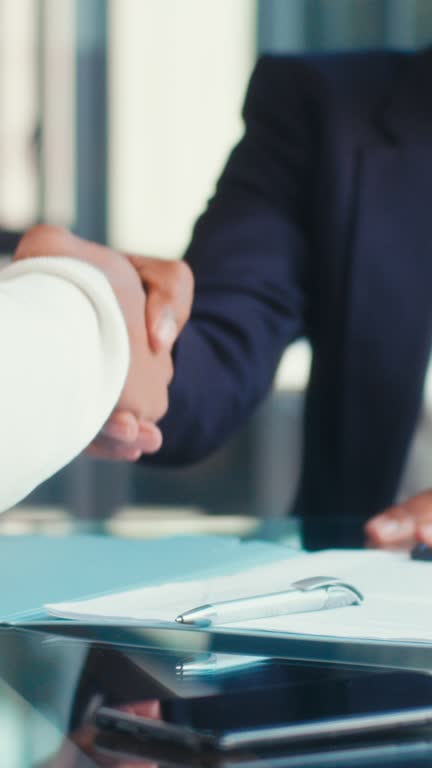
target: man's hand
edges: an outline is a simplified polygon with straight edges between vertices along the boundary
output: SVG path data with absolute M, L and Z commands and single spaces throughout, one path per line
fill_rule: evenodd
M 419 541 L 432 547 L 432 489 L 413 497 L 402 504 L 392 506 L 369 520 L 365 527 L 368 543 L 373 546 L 384 548 L 410 548 Z
M 155 354 L 166 352 L 171 353 L 174 344 L 190 315 L 193 297 L 193 275 L 187 264 L 181 261 L 169 261 L 146 257 L 128 256 L 129 260 L 138 273 L 147 296 L 145 311 L 146 317 L 146 325 L 150 346 Z M 109 419 L 102 432 L 88 449 L 89 454 L 98 458 L 136 460 L 140 455 L 152 453 L 158 450 L 161 444 L 162 436 L 155 425 L 147 421 L 138 422 L 131 413 L 119 407 Z
M 160 326 L 152 329 L 151 337 L 147 335 L 145 309 L 145 297 L 140 276 L 130 261 L 124 256 L 108 248 L 83 240 L 60 228 L 46 225 L 40 225 L 29 230 L 19 243 L 13 260 L 19 260 L 44 256 L 63 256 L 81 260 L 101 270 L 109 280 L 124 316 L 129 336 L 131 362 L 128 375 L 118 406 L 120 422 L 124 421 L 129 428 L 125 435 L 127 441 L 111 440 L 108 457 L 105 444 L 99 448 L 99 455 L 111 458 L 135 460 L 143 452 L 137 443 L 141 435 L 147 451 L 157 450 L 161 443 L 161 435 L 155 424 L 165 413 L 168 402 L 168 385 L 172 376 L 172 365 L 169 345 L 155 344 L 155 339 L 161 332 Z M 94 444 L 93 451 L 98 451 L 98 447 Z M 159 314 L 159 319 L 167 315 Z

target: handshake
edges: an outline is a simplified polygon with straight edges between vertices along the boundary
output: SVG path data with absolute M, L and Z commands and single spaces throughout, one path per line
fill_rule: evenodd
M 135 461 L 142 455 L 156 452 L 162 445 L 162 436 L 157 424 L 168 408 L 168 387 L 173 376 L 172 347 L 189 317 L 193 298 L 193 278 L 189 267 L 183 262 L 129 256 L 95 243 L 84 240 L 61 228 L 47 225 L 37 225 L 28 231 L 21 240 L 14 255 L 14 261 L 39 257 L 69 257 L 85 262 L 100 270 L 108 279 L 124 318 L 129 339 L 130 363 L 127 378 L 117 406 L 100 433 L 86 451 L 96 458 Z

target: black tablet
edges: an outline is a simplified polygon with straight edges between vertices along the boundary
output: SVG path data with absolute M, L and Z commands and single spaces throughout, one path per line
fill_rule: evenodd
M 432 735 L 432 677 L 428 674 L 338 667 L 272 661 L 248 675 L 247 683 L 239 684 L 236 678 L 222 689 L 210 689 L 206 695 L 180 697 L 167 695 L 157 701 L 152 700 L 151 716 L 146 715 L 145 697 L 134 712 L 133 706 L 126 711 L 112 707 L 102 707 L 94 714 L 95 723 L 101 732 L 128 736 L 139 741 L 175 746 L 194 752 L 234 752 L 246 749 L 290 745 L 309 745 L 313 742 L 326 743 L 380 735 L 385 736 L 419 728 Z

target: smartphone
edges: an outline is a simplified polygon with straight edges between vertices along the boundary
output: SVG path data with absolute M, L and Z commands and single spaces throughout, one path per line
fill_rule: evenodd
M 255 683 L 243 688 L 229 687 L 224 691 L 209 692 L 206 696 L 168 697 L 160 700 L 157 718 L 144 717 L 112 707 L 100 707 L 94 715 L 95 724 L 102 733 L 116 734 L 146 743 L 178 747 L 191 753 L 237 752 L 246 749 L 292 745 L 298 747 L 315 742 L 331 744 L 337 741 L 397 734 L 417 728 L 432 735 L 432 676 L 422 673 L 340 667 L 340 666 L 272 662 L 255 674 Z
M 287 745 L 270 751 L 265 749 L 250 751 L 244 755 L 215 752 L 211 754 L 194 753 L 174 746 L 134 740 L 107 732 L 99 734 L 94 745 L 95 754 L 110 761 L 108 765 L 122 767 L 126 764 L 162 768 L 297 768 L 307 766 L 311 768 L 345 768 L 349 765 L 358 768 L 411 768 L 415 766 L 430 767 L 432 758 L 432 740 L 418 734 L 402 733 L 391 738 L 371 739 L 367 741 L 351 741 L 348 745 L 340 742 L 336 745 L 313 743 L 292 749 Z

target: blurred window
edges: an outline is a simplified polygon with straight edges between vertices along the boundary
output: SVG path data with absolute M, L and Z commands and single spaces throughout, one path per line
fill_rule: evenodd
M 76 104 L 76 45 L 75 0 L 42 0 L 39 4 L 40 14 L 39 18 L 40 42 L 39 57 L 40 131 L 40 189 L 39 209 L 41 217 L 51 222 L 71 227 L 74 222 L 76 209 L 75 204 Z
M 133 251 L 177 257 L 186 247 L 194 220 L 204 207 L 229 151 L 242 129 L 240 113 L 245 90 L 255 57 L 256 0 L 120 0 L 110 0 L 109 179 L 109 233 L 114 244 Z
M 70 226 L 74 219 L 74 142 L 75 108 L 74 90 L 75 70 L 74 0 L 0 0 L 0 227 L 22 230 L 40 218 Z
M 21 229 L 36 217 L 38 192 L 35 144 L 38 112 L 36 62 L 37 64 L 37 4 L 32 0 L 0 0 L 0 226 L 6 228 Z

